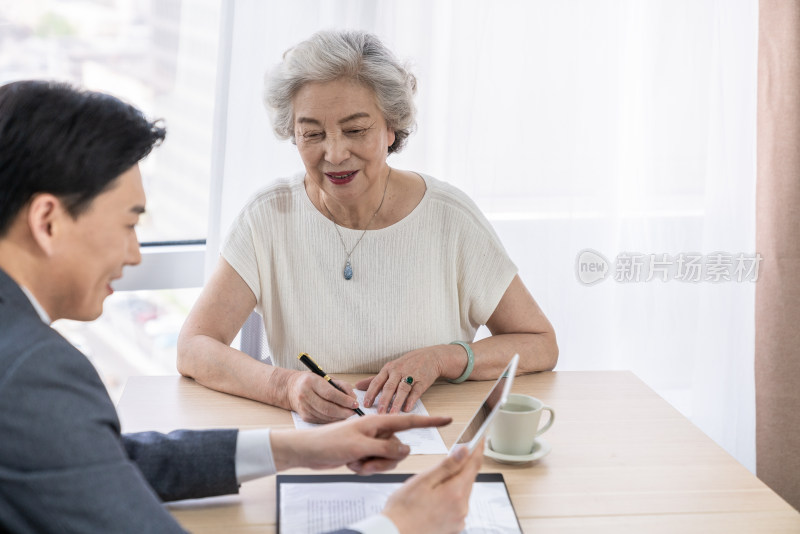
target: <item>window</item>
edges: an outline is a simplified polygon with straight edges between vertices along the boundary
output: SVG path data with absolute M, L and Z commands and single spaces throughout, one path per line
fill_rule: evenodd
M 140 164 L 148 198 L 147 212 L 137 231 L 143 246 L 143 265 L 125 270 L 125 277 L 114 287 L 119 291 L 106 301 L 102 317 L 91 323 L 59 321 L 53 326 L 92 360 L 116 402 L 128 376 L 140 374 L 175 374 L 175 351 L 178 332 L 203 283 L 204 247 L 209 217 L 209 180 L 211 166 L 218 41 L 221 3 L 215 0 L 27 0 L 23 2 L 0 0 L 0 83 L 23 79 L 53 79 L 112 94 L 141 108 L 150 119 L 163 118 L 168 130 L 167 141 Z M 188 241 L 194 244 L 175 247 Z
M 166 0 L 152 1 L 130 0 L 33 0 L 22 2 L 0 1 L 0 82 L 31 78 L 67 81 L 89 89 L 106 91 L 134 104 L 152 118 L 163 118 L 168 128 L 167 141 L 141 165 L 148 195 L 148 212 L 140 224 L 139 238 L 143 242 L 205 239 L 207 231 L 209 182 L 220 4 L 214 0 Z
M 155 290 L 151 291 L 129 291 L 119 292 L 106 299 L 102 316 L 91 323 L 63 320 L 53 323 L 56 329 L 91 360 L 101 377 L 114 401 L 118 402 L 127 377 L 138 375 L 163 375 L 176 374 L 175 359 L 177 337 L 184 320 L 199 294 L 200 289 Z

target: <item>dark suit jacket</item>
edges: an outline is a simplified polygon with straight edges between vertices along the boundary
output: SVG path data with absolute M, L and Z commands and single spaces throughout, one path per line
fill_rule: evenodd
M 0 269 L 0 531 L 21 532 L 139 533 L 182 532 L 180 527 L 162 505 L 160 500 L 175 500 L 239 492 L 235 474 L 235 451 L 237 430 L 179 431 L 168 434 L 148 433 L 122 435 L 115 409 L 92 364 L 55 331 L 43 323 L 19 286 Z

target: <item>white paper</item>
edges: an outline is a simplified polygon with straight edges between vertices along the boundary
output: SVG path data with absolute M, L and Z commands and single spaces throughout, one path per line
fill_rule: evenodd
M 392 493 L 401 487 L 400 483 L 339 482 L 329 483 L 285 483 L 280 484 L 280 531 L 286 533 L 317 533 L 344 528 L 362 519 L 379 513 Z M 471 493 L 464 534 L 505 534 L 520 533 L 518 523 L 504 484 L 500 482 L 476 482 Z
M 447 454 L 447 449 L 442 439 L 440 434 L 436 428 L 418 428 L 395 433 L 399 440 L 410 447 L 410 454 Z M 367 391 L 355 390 L 358 402 L 362 410 L 366 414 L 376 414 L 378 402 L 380 398 L 380 393 L 374 403 L 372 408 L 363 407 L 364 397 Z M 293 411 L 292 414 L 296 429 L 312 428 L 320 426 L 320 424 L 310 423 L 303 421 L 299 414 Z M 412 414 L 429 415 L 421 400 L 417 400 L 411 411 L 402 413 Z M 349 419 L 360 417 L 355 413 Z

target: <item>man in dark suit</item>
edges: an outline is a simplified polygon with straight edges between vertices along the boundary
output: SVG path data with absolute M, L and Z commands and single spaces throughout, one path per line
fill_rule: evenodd
M 393 468 L 409 451 L 393 434 L 406 428 L 447 424 L 450 419 L 415 416 L 366 417 L 312 431 L 222 430 L 121 435 L 116 412 L 92 364 L 48 325 L 59 318 L 93 320 L 101 314 L 104 299 L 112 293 L 111 282 L 122 275 L 122 267 L 141 261 L 135 227 L 146 206 L 138 164 L 165 136 L 164 128 L 147 120 L 138 110 L 110 96 L 47 82 L 17 82 L 0 87 L 0 532 L 182 532 L 160 501 L 236 493 L 241 482 L 293 466 L 330 467 L 346 464 L 356 472 L 367 473 Z M 439 466 L 413 478 L 391 498 L 382 515 L 353 526 L 360 531 L 445 532 L 461 529 L 471 486 L 481 462 L 481 446 L 470 456 L 463 450 L 445 459 Z

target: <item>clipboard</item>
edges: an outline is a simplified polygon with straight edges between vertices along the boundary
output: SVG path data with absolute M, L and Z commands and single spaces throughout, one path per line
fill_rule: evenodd
M 322 474 L 318 475 L 276 475 L 276 494 L 277 532 L 288 534 L 298 532 L 322 532 L 344 528 L 360 520 L 380 512 L 389 496 L 413 474 L 376 474 L 369 476 L 350 474 Z M 522 533 L 503 475 L 499 473 L 478 473 L 472 492 L 466 532 L 483 532 L 481 518 L 492 517 L 484 520 L 490 526 L 493 533 Z

